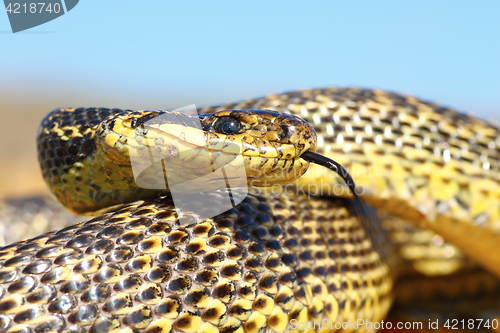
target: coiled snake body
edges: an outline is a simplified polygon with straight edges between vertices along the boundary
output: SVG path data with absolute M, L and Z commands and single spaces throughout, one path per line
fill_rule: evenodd
M 300 157 L 313 150 L 335 160 L 348 169 L 369 204 L 436 232 L 486 269 L 499 275 L 498 234 L 500 205 L 498 129 L 486 122 L 410 97 L 372 90 L 330 88 L 294 92 L 201 109 L 202 129 L 193 128 L 188 118 L 178 114 L 145 130 L 141 126 L 159 112 L 125 112 L 115 109 L 56 109 L 44 119 L 38 135 L 39 157 L 45 179 L 58 199 L 75 212 L 88 212 L 119 204 L 116 208 L 86 222 L 0 249 L 0 332 L 64 331 L 77 332 L 253 332 L 294 330 L 289 322 L 355 322 L 358 318 L 374 322 L 384 318 L 391 304 L 394 263 L 390 244 L 384 238 L 379 225 L 369 225 L 350 199 L 311 196 L 298 191 L 315 184 L 316 194 L 332 195 L 331 190 L 345 183 L 315 164 L 304 175 L 309 163 Z M 169 152 L 174 164 L 197 176 L 209 172 L 196 167 L 203 156 L 198 144 L 199 134 L 212 152 L 211 165 L 235 152 L 243 156 L 247 173 L 256 185 L 284 184 L 298 178 L 297 192 L 275 194 L 254 190 L 234 209 L 201 221 L 196 214 L 176 209 L 170 196 L 136 186 L 128 161 L 146 147 Z M 443 257 L 416 258 L 415 269 L 440 275 L 460 268 L 463 256 L 449 244 Z M 220 192 L 215 192 L 197 211 L 215 209 L 221 202 Z M 291 115 L 257 111 L 218 111 L 259 109 L 283 111 L 300 116 L 310 125 Z M 147 177 L 164 176 L 164 169 L 151 171 Z M 147 199 L 142 203 L 130 203 L 140 195 Z M 146 134 L 154 140 L 145 144 Z

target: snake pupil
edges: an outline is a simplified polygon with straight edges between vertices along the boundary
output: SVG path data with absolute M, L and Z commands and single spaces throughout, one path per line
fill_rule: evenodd
M 222 118 L 215 124 L 214 129 L 217 132 L 222 133 L 227 135 L 236 134 L 240 133 L 241 128 L 243 127 L 240 121 L 235 118 L 231 117 L 226 117 Z

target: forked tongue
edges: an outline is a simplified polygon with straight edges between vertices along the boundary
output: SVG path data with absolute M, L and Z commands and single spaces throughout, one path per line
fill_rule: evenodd
M 322 155 L 308 151 L 307 151 L 300 156 L 300 157 L 307 161 L 326 167 L 340 175 L 344 180 L 353 194 L 353 195 L 358 201 L 360 200 L 356 192 L 356 186 L 352 178 L 346 170 L 338 163 Z
M 342 177 L 343 180 L 345 181 L 353 195 L 355 201 L 354 208 L 360 212 L 364 217 L 365 222 L 370 222 L 370 214 L 367 212 L 366 207 L 362 202 L 356 191 L 356 186 L 353 179 L 345 169 L 338 163 L 322 155 L 308 151 L 307 151 L 300 156 L 300 157 L 309 162 L 317 164 L 325 167 L 335 172 Z

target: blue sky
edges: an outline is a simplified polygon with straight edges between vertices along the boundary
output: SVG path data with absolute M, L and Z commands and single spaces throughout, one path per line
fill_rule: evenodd
M 414 95 L 487 118 L 500 120 L 500 1 L 494 1 L 300 1 L 255 1 L 251 2 L 219 1 L 110 1 L 82 1 L 70 12 L 55 20 L 21 33 L 11 34 L 6 12 L 0 15 L 0 101 L 26 99 L 33 105 L 43 99 L 54 106 L 98 106 L 140 108 L 171 108 L 193 103 L 208 104 L 309 87 L 344 86 L 375 87 Z

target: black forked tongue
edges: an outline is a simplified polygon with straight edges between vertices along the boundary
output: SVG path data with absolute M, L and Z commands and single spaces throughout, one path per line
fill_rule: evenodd
M 348 187 L 352 192 L 354 197 L 358 200 L 360 200 L 356 192 L 356 186 L 353 180 L 347 171 L 338 163 L 326 157 L 319 154 L 307 151 L 308 152 L 303 153 L 300 157 L 307 161 L 326 167 L 340 175 L 344 180 L 348 186 Z

